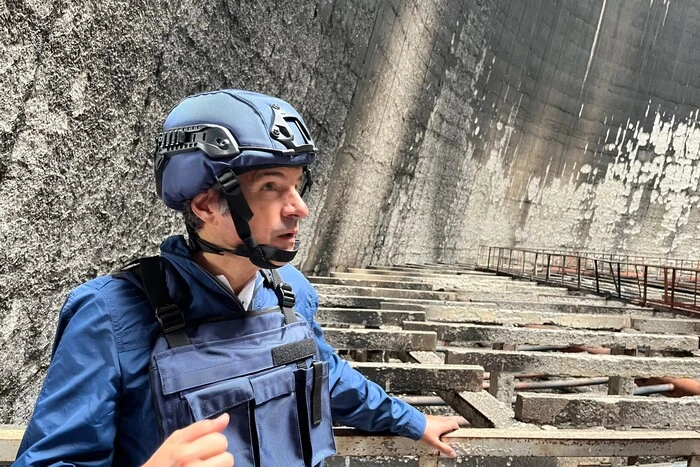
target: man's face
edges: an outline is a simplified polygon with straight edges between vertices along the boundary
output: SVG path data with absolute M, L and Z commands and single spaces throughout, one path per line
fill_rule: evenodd
M 252 235 L 258 244 L 265 244 L 284 250 L 293 250 L 299 230 L 299 221 L 309 215 L 308 207 L 299 194 L 298 190 L 303 182 L 303 169 L 299 167 L 277 167 L 266 169 L 254 170 L 240 175 L 239 179 L 242 191 L 254 215 L 249 223 Z M 231 229 L 236 238 L 240 242 L 231 221 Z

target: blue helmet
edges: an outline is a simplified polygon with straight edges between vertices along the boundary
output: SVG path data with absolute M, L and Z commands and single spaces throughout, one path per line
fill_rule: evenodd
M 154 155 L 154 167 L 157 193 L 170 208 L 182 211 L 186 202 L 213 186 L 219 186 L 226 200 L 237 232 L 244 243 L 233 250 L 214 245 L 200 238 L 196 231 L 188 225 L 189 246 L 194 250 L 220 254 L 229 253 L 247 257 L 257 266 L 265 268 L 280 267 L 270 261 L 290 262 L 298 250 L 298 245 L 291 251 L 281 250 L 268 245 L 258 245 L 252 237 L 248 223 L 253 215 L 241 191 L 237 176 L 246 171 L 269 167 L 302 166 L 306 175 L 306 183 L 302 191 L 312 183 L 307 166 L 315 160 L 316 149 L 303 119 L 291 105 L 280 99 L 266 95 L 247 91 L 229 89 L 198 94 L 185 98 L 171 110 L 157 139 Z
M 247 91 L 229 89 L 198 94 L 185 98 L 171 110 L 163 126 L 163 132 L 158 138 L 154 161 L 157 191 L 167 206 L 182 212 L 185 202 L 216 184 L 216 177 L 230 170 L 237 174 L 250 170 L 278 166 L 306 166 L 315 160 L 316 149 L 303 120 L 296 110 L 287 102 L 271 96 Z

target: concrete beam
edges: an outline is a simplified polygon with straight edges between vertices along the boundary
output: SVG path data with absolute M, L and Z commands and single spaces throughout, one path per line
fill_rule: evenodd
M 393 305 L 423 305 L 431 302 L 426 300 L 408 299 L 391 299 L 380 297 L 372 297 L 350 296 L 335 295 L 319 294 L 319 306 L 333 308 L 337 307 L 344 308 L 353 308 L 384 309 Z M 387 303 L 387 305 L 382 304 Z
M 498 400 L 486 391 L 468 392 L 461 392 L 453 390 L 437 391 L 438 396 L 442 398 L 456 412 L 468 420 L 472 427 L 491 428 L 504 428 L 511 427 L 517 423 L 514 416 L 510 401 L 506 404 Z M 444 364 L 444 355 L 432 352 L 415 351 L 407 353 L 411 359 L 422 364 Z
M 503 457 L 589 457 L 658 456 L 686 456 L 700 452 L 700 434 L 696 431 L 646 430 L 638 431 L 574 430 L 562 430 L 550 431 L 538 430 L 490 429 L 471 428 L 457 430 L 444 436 L 444 440 L 454 448 L 460 458 L 470 456 Z M 412 442 L 406 438 L 374 436 L 357 438 L 352 430 L 335 429 L 338 455 L 355 456 L 410 456 L 425 457 L 434 452 L 420 443 Z M 453 466 L 455 461 L 447 458 L 439 457 L 437 466 Z
M 555 431 L 469 428 L 447 434 L 444 439 L 456 450 L 460 459 L 467 457 L 502 458 L 590 457 L 651 456 L 688 456 L 700 452 L 700 434 L 696 431 L 646 430 L 624 431 L 588 430 L 559 430 Z M 362 457 L 418 457 L 420 466 L 429 465 L 440 467 L 455 466 L 455 460 L 439 456 L 437 451 L 423 443 L 419 443 L 403 437 L 386 435 L 373 436 L 348 428 L 334 428 L 337 456 Z M 15 459 L 24 428 L 0 426 L 0 462 L 11 462 Z M 530 466 L 544 466 L 535 459 L 531 459 L 531 463 L 520 464 Z M 690 464 L 697 461 L 697 455 Z
M 517 284 L 522 286 L 537 287 L 537 282 L 524 281 L 502 276 L 488 275 L 461 275 L 438 273 L 428 273 L 417 271 L 391 271 L 369 270 L 362 270 L 352 269 L 360 272 L 334 272 L 330 274 L 333 277 L 345 278 L 350 277 L 358 277 L 378 279 L 391 278 L 391 280 L 408 280 L 425 282 L 442 287 L 454 287 L 472 285 L 490 285 L 499 286 L 509 284 Z
M 475 292 L 468 291 L 464 292 L 458 291 L 458 301 L 482 301 L 489 302 L 512 301 L 528 301 L 540 303 L 546 303 L 550 302 L 557 303 L 572 303 L 593 305 L 605 303 L 605 297 L 583 297 L 560 294 L 540 293 L 535 289 L 531 292 L 524 292 L 490 291 L 492 290 Z
M 377 271 L 385 271 L 394 272 L 398 271 L 403 272 L 417 273 L 434 274 L 450 274 L 457 275 L 480 276 L 495 276 L 495 273 L 464 269 L 446 268 L 437 268 L 439 269 L 407 266 L 383 266 L 369 265 L 366 270 Z M 348 271 L 353 270 L 350 267 Z
M 628 306 L 612 306 L 604 304 L 599 304 L 595 305 L 575 303 L 561 303 L 551 302 L 547 303 L 528 301 L 507 301 L 479 302 L 463 302 L 439 304 L 426 304 L 426 311 L 433 310 L 438 313 L 444 313 L 449 311 L 458 316 L 463 310 L 495 310 L 532 311 L 537 312 L 568 313 L 606 315 L 631 315 L 643 317 L 661 316 L 651 309 Z M 670 318 L 674 318 L 669 314 L 664 317 Z
M 451 276 L 472 278 L 479 279 L 493 279 L 507 281 L 514 280 L 510 277 L 498 276 L 492 273 L 474 271 L 457 274 L 453 274 L 445 272 L 440 272 L 424 271 L 411 268 L 387 267 L 376 267 L 370 266 L 367 268 L 348 268 L 346 273 L 355 274 L 382 275 L 421 277 L 421 278 L 435 276 Z
M 502 429 L 516 426 L 518 423 L 515 419 L 514 412 L 509 403 L 507 404 L 499 400 L 487 391 L 469 392 L 446 391 L 440 393 L 440 397 L 458 413 L 468 420 L 473 427 L 478 428 L 495 428 Z
M 550 324 L 569 328 L 609 330 L 618 330 L 632 327 L 632 318 L 624 315 L 615 315 L 611 316 L 587 314 L 578 314 L 543 312 L 485 309 L 465 309 L 432 307 L 426 313 L 426 318 L 431 321 L 444 321 L 462 323 L 480 323 L 484 324 L 517 325 L 535 324 L 544 325 Z
M 353 286 L 341 286 L 317 284 L 313 286 L 319 294 L 343 296 L 355 296 L 378 297 L 409 299 L 436 300 L 456 300 L 459 294 L 448 292 L 440 292 L 420 290 L 397 289 L 389 288 L 357 287 Z
M 563 288 L 540 286 L 527 283 L 508 282 L 501 284 L 455 284 L 444 286 L 449 290 L 455 290 L 461 294 L 477 293 L 482 292 L 496 292 L 518 294 L 516 293 L 525 294 L 545 295 L 568 296 L 568 290 Z
M 327 342 L 337 349 L 387 350 L 392 351 L 407 351 L 412 350 L 435 351 L 437 338 L 435 332 L 386 330 L 323 328 L 324 337 Z
M 404 321 L 425 321 L 425 312 L 419 311 L 383 310 L 340 308 L 319 308 L 315 316 L 316 321 L 320 323 L 339 323 L 354 324 L 368 326 L 401 326 Z
M 594 427 L 619 428 L 624 427 L 654 429 L 683 429 L 700 430 L 700 397 L 670 398 L 656 398 L 625 396 L 611 396 L 580 394 L 549 394 L 519 393 L 516 400 L 515 415 L 518 420 L 534 423 L 551 425 L 563 428 L 575 428 Z
M 666 376 L 696 378 L 700 379 L 700 358 L 692 357 L 683 358 L 618 356 L 565 353 L 483 350 L 452 347 L 447 350 L 446 364 L 479 364 L 487 371 L 492 372 L 503 371 L 517 373 L 537 373 L 586 377 L 599 376 L 643 377 Z
M 563 346 L 618 347 L 632 348 L 641 347 L 648 347 L 655 350 L 672 350 L 689 351 L 698 350 L 698 336 L 657 335 L 653 334 L 573 330 L 521 328 L 501 326 L 424 322 L 406 322 L 403 328 L 407 330 L 413 330 L 432 331 L 437 333 L 438 339 L 450 342 L 479 342 Z
M 700 334 L 700 319 L 677 318 L 673 319 L 648 317 L 632 317 L 632 328 L 646 332 L 664 333 L 673 334 Z
M 483 380 L 483 368 L 477 365 L 444 365 L 393 363 L 365 362 L 350 362 L 351 366 L 389 392 L 400 393 L 420 393 L 449 390 L 462 391 L 481 391 Z
M 26 427 L 14 425 L 0 425 L 0 463 L 13 462 L 16 458 L 20 443 Z
M 426 282 L 419 282 L 412 280 L 401 280 L 397 281 L 389 280 L 371 280 L 355 278 L 340 278 L 316 276 L 309 276 L 308 279 L 312 284 L 327 285 L 362 287 L 387 288 L 398 289 L 418 290 L 433 291 L 433 284 Z
M 475 279 L 468 276 L 444 275 L 432 274 L 428 276 L 416 276 L 409 273 L 400 276 L 394 275 L 335 273 L 331 273 L 331 277 L 310 276 L 309 280 L 313 283 L 322 284 L 356 286 L 369 286 L 423 290 L 435 290 L 442 289 L 451 290 L 456 289 L 463 293 L 472 292 L 489 291 L 512 292 L 529 292 L 554 295 L 566 295 L 569 291 L 565 288 L 539 285 L 534 282 L 530 282 L 510 280 L 490 280 L 493 278 L 481 278 Z
M 563 313 L 543 311 L 524 311 L 504 309 L 472 307 L 457 306 L 453 307 L 441 306 L 429 306 L 426 310 L 426 319 L 432 321 L 465 322 L 489 324 L 521 325 L 530 324 L 550 324 L 569 328 L 611 330 L 618 330 L 629 328 L 640 331 L 658 334 L 684 334 L 691 335 L 700 334 L 700 320 L 696 319 L 639 317 L 632 314 L 616 314 L 610 315 L 594 314 Z M 635 313 L 632 308 L 628 312 Z

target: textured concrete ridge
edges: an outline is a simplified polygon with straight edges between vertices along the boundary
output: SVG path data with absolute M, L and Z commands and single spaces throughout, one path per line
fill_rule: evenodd
M 337 349 L 354 349 L 377 350 L 404 351 L 415 350 L 426 351 L 435 350 L 437 338 L 435 332 L 407 331 L 383 330 L 353 329 L 324 328 L 324 335 L 327 342 Z
M 597 355 L 549 352 L 479 350 L 450 347 L 445 362 L 457 364 L 477 364 L 483 366 L 485 371 L 494 372 L 523 373 L 542 373 L 556 375 L 583 376 L 617 376 L 629 378 L 662 376 L 683 377 L 700 379 L 700 358 L 643 357 L 608 355 Z
M 382 387 L 388 392 L 401 393 L 422 393 L 428 390 L 433 391 L 449 390 L 464 391 L 481 391 L 483 379 L 483 368 L 477 365 L 465 365 L 417 364 L 412 365 L 385 363 L 379 363 L 351 362 L 351 366 Z
M 489 324 L 496 324 L 519 325 L 536 324 L 543 325 L 550 324 L 565 327 L 589 329 L 616 330 L 632 327 L 632 318 L 624 315 L 594 315 L 563 313 L 485 309 L 471 309 L 467 308 L 455 309 L 441 309 L 436 307 L 427 311 L 426 318 L 431 321 L 466 322 Z
M 404 329 L 411 330 L 434 331 L 438 334 L 438 339 L 454 343 L 458 345 L 469 342 L 485 342 L 494 343 L 548 345 L 558 346 L 579 345 L 594 347 L 614 347 L 618 346 L 628 348 L 647 347 L 654 350 L 671 350 L 692 351 L 698 349 L 698 337 L 656 334 L 576 330 L 571 330 L 543 328 L 529 328 L 461 323 L 405 322 Z
M 549 425 L 565 428 L 570 427 L 574 428 L 597 427 L 615 428 L 624 427 L 654 429 L 679 429 L 696 430 L 700 429 L 700 397 L 686 397 L 678 399 L 608 396 L 577 394 L 532 394 L 520 393 L 517 397 L 515 409 L 516 419 L 528 422 Z

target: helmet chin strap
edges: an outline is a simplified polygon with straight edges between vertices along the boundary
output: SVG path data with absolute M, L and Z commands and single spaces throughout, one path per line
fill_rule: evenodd
M 194 251 L 202 251 L 208 253 L 221 254 L 228 253 L 248 258 L 255 265 L 261 268 L 270 269 L 282 267 L 271 262 L 287 263 L 292 261 L 298 251 L 300 243 L 297 239 L 293 250 L 282 250 L 269 245 L 258 245 L 252 237 L 249 224 L 253 214 L 241 190 L 239 181 L 233 171 L 229 170 L 216 178 L 222 189 L 237 233 L 244 243 L 234 249 L 224 248 L 213 244 L 200 238 L 193 228 L 187 227 L 190 248 Z

